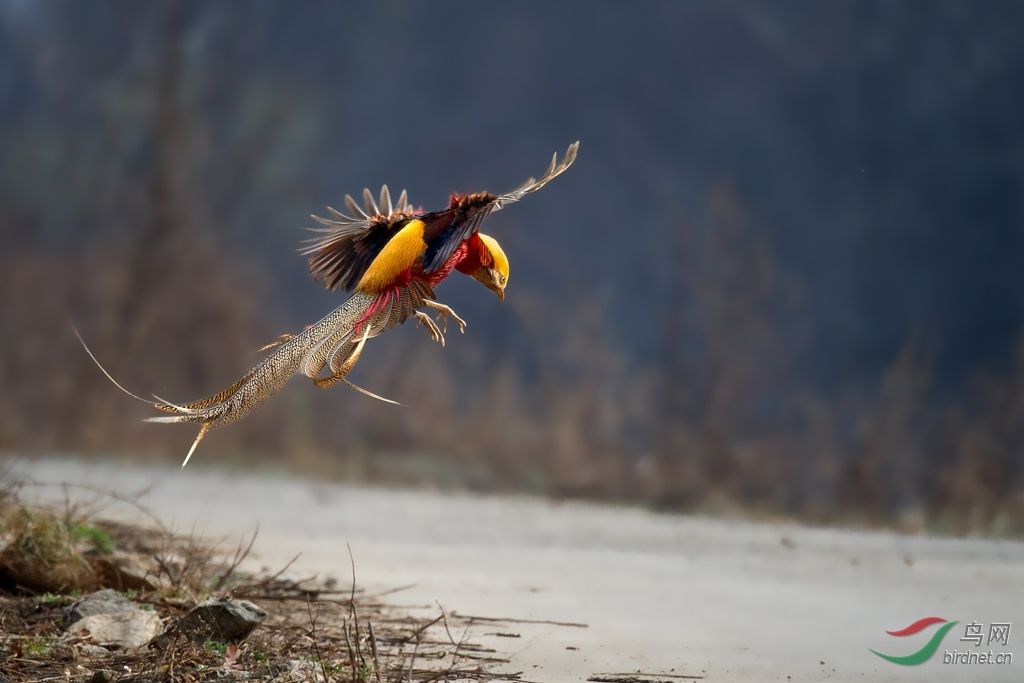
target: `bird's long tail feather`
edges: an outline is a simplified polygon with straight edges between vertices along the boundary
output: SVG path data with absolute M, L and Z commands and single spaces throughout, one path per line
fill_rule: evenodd
M 126 389 L 102 366 L 74 327 L 74 332 L 88 355 L 112 384 L 125 394 L 166 414 L 145 419 L 148 423 L 200 423 L 200 430 L 182 464 L 186 465 L 210 429 L 242 419 L 275 393 L 297 372 L 303 372 L 319 386 L 326 387 L 340 381 L 362 394 L 392 404 L 396 403 L 352 383 L 346 378 L 357 362 L 368 339 L 401 322 L 431 294 L 428 287 L 416 285 L 382 307 L 372 295 L 356 294 L 321 320 L 288 340 L 274 346 L 273 350 L 232 385 L 204 399 L 178 404 L 154 395 L 154 400 L 144 398 Z M 331 373 L 328 377 L 318 377 L 329 360 Z M 353 332 L 362 333 L 354 344 Z
M 98 368 L 113 385 L 123 393 L 132 398 L 150 405 L 154 405 L 152 401 L 139 396 L 123 387 L 104 367 L 98 360 L 86 343 L 77 329 L 72 322 L 71 328 L 78 340 L 89 357 Z

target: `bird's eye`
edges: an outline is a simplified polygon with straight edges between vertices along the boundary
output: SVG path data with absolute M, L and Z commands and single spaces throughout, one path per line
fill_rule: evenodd
M 499 275 L 499 284 L 505 284 L 506 278 L 504 275 Z

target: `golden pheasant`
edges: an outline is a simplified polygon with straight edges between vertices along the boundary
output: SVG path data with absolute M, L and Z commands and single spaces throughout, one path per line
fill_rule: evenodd
M 353 291 L 353 295 L 338 308 L 297 335 L 285 335 L 260 350 L 274 349 L 231 386 L 205 399 L 178 404 L 154 396 L 155 402 L 128 392 L 107 373 L 86 346 L 86 351 L 117 388 L 169 415 L 150 418 L 146 421 L 169 423 L 189 422 L 200 423 L 200 430 L 181 466 L 185 467 L 208 430 L 236 421 L 252 412 L 300 370 L 322 389 L 341 381 L 359 391 L 380 400 L 387 400 L 350 383 L 347 377 L 360 356 L 366 341 L 414 316 L 434 340 L 444 345 L 448 317 L 464 332 L 465 323 L 451 308 L 434 300 L 433 289 L 454 270 L 469 275 L 503 299 L 509 276 L 509 260 L 496 240 L 478 231 L 485 216 L 539 189 L 570 167 L 577 155 L 579 142 L 570 145 L 560 163 L 555 153 L 545 174 L 538 179 L 531 178 L 514 190 L 498 195 L 487 192 L 451 195 L 448 208 L 431 212 L 415 210 L 403 190 L 394 204 L 387 186 L 382 187 L 378 198 L 364 188 L 362 207 L 349 195 L 344 196 L 349 215 L 328 207 L 330 218 L 311 216 L 324 227 L 310 229 L 321 234 L 300 250 L 307 257 L 311 275 L 329 289 Z M 444 330 L 423 309 L 436 311 Z

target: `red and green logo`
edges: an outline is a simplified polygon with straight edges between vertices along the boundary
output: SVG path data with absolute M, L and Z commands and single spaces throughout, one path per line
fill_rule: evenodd
M 902 656 L 889 655 L 870 649 L 874 654 L 886 660 L 899 665 L 910 666 L 922 664 L 931 658 L 936 652 L 945 636 L 958 622 L 936 617 L 926 617 L 916 621 L 903 629 L 885 631 L 888 635 L 898 637 L 905 637 L 917 634 L 936 624 L 943 624 L 918 651 Z

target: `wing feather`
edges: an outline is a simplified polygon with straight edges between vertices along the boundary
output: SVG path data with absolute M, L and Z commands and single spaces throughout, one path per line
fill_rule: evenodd
M 300 252 L 307 257 L 310 274 L 329 289 L 376 291 L 391 284 L 394 278 L 421 258 L 424 273 L 433 273 L 442 267 L 459 245 L 479 230 L 479 225 L 487 215 L 540 189 L 567 170 L 577 158 L 579 141 L 569 145 L 561 160 L 555 152 L 544 174 L 538 179 L 532 177 L 512 191 L 497 196 L 484 192 L 455 198 L 449 208 L 431 213 L 415 212 L 404 189 L 394 203 L 387 185 L 381 187 L 378 200 L 368 188 L 362 191 L 362 205 L 350 195 L 343 196 L 347 214 L 328 206 L 329 217 L 311 216 L 321 227 L 307 229 L 319 235 L 309 240 Z M 417 219 L 422 225 L 421 240 L 400 240 L 390 249 L 392 242 Z
M 568 146 L 560 164 L 558 160 L 558 153 L 554 154 L 546 172 L 539 180 L 532 177 L 515 189 L 497 197 L 491 210 L 496 212 L 508 204 L 513 203 L 538 190 L 563 173 L 571 166 L 577 157 L 579 146 L 579 140 Z
M 402 191 L 397 204 L 392 204 L 387 186 L 381 188 L 381 206 L 377 206 L 368 190 L 364 191 L 365 211 L 350 194 L 344 197 L 347 214 L 328 206 L 329 217 L 312 216 L 313 220 L 324 227 L 306 228 L 318 236 L 305 241 L 300 253 L 308 257 L 307 262 L 311 275 L 330 290 L 353 290 L 381 250 L 411 219 L 411 209 L 408 205 L 406 190 Z
M 579 141 L 569 145 L 560 163 L 556 151 L 545 173 L 538 179 L 531 177 L 512 191 L 496 196 L 485 193 L 470 196 L 466 205 L 455 205 L 444 211 L 423 216 L 430 226 L 441 226 L 434 229 L 428 228 L 428 251 L 424 260 L 424 270 L 429 273 L 438 270 L 462 242 L 478 231 L 480 223 L 487 215 L 540 189 L 567 170 L 577 158 Z M 475 198 L 484 198 L 474 202 Z

